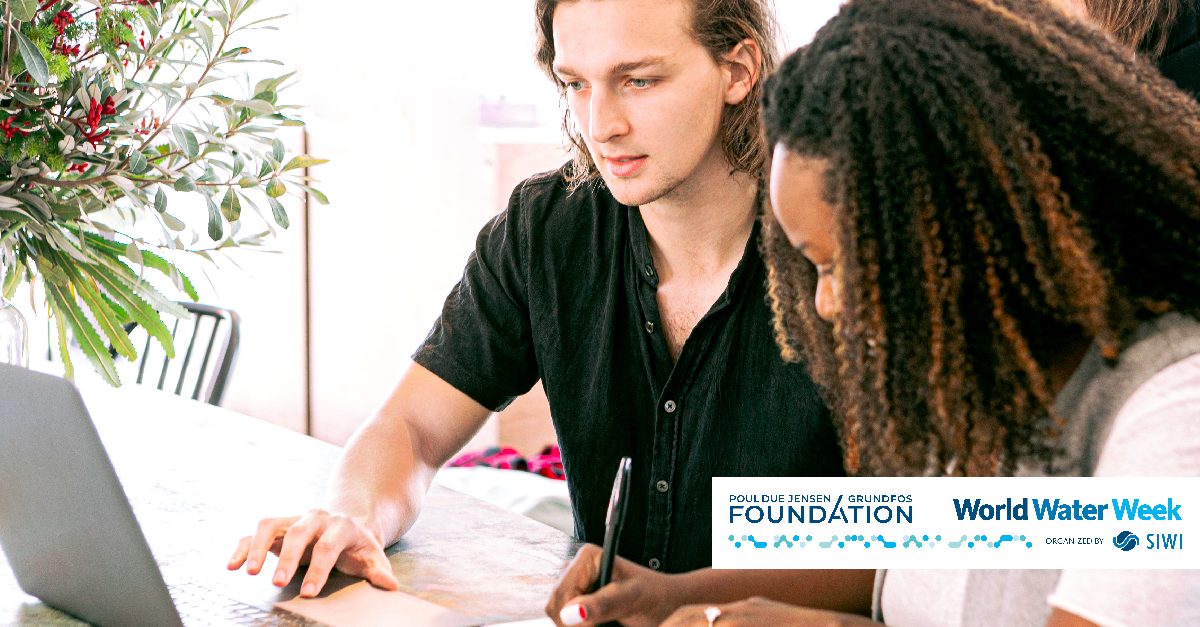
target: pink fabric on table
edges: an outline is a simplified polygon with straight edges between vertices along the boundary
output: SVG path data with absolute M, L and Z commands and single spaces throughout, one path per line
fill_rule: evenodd
M 558 446 L 551 445 L 544 448 L 540 454 L 533 457 L 528 460 L 528 470 L 532 472 L 548 478 L 562 480 L 566 479 L 560 451 Z
M 515 449 L 507 447 L 492 447 L 479 451 L 464 453 L 450 462 L 448 467 L 467 467 L 482 466 L 501 469 L 509 469 L 527 471 L 552 479 L 564 480 L 565 476 L 559 446 L 546 446 L 539 454 L 527 460 Z
M 483 466 L 502 469 L 528 470 L 528 462 L 514 449 L 506 447 L 490 447 L 482 451 L 466 453 L 451 461 L 449 467 L 464 467 Z

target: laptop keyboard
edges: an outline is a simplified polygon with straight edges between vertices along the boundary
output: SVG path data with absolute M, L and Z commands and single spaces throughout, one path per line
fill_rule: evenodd
M 305 627 L 318 624 L 299 615 L 280 610 L 268 611 L 250 604 L 234 599 L 225 594 L 213 590 L 195 582 L 177 585 L 168 585 L 168 589 L 183 623 L 188 627 L 199 626 L 249 625 L 267 627 Z

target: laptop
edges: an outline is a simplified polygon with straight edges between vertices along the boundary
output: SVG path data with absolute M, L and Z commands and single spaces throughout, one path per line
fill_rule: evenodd
M 55 608 L 99 626 L 171 626 L 199 624 L 314 625 L 304 617 L 274 607 L 273 599 L 236 599 L 201 582 L 184 582 L 168 588 L 76 387 L 64 379 L 0 363 L 0 545 L 22 590 Z M 292 597 L 285 592 L 274 596 L 281 599 Z

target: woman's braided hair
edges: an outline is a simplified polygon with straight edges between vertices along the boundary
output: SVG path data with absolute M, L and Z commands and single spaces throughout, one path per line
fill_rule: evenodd
M 807 47 L 790 56 L 767 84 L 764 113 L 768 143 L 828 161 L 827 192 L 837 214 L 839 252 L 834 269 L 842 308 L 832 326 L 819 320 L 812 305 L 816 276 L 812 265 L 792 249 L 767 210 L 762 244 L 779 343 L 786 359 L 805 359 L 839 415 L 847 468 L 856 474 L 1009 474 L 1023 460 L 1051 467 L 1059 429 L 1046 370 L 1063 338 L 1090 337 L 1114 360 L 1140 319 L 1171 310 L 1200 315 L 1200 106 L 1132 52 L 1037 0 L 851 0 Z

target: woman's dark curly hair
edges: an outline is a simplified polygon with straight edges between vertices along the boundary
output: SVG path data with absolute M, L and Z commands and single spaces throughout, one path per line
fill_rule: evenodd
M 851 0 L 808 46 L 789 57 L 767 84 L 764 111 L 768 143 L 827 161 L 827 194 L 837 213 L 835 271 L 842 307 L 832 326 L 818 320 L 813 305 L 815 269 L 790 246 L 767 210 L 763 245 L 778 341 L 786 359 L 805 358 L 839 415 L 847 469 L 858 474 L 1008 474 L 1018 462 L 1033 461 L 1051 470 L 1059 430 L 1047 371 L 1065 338 L 1090 338 L 1113 360 L 1140 320 L 1169 310 L 1200 315 L 1200 107 L 1132 52 L 1038 0 Z

